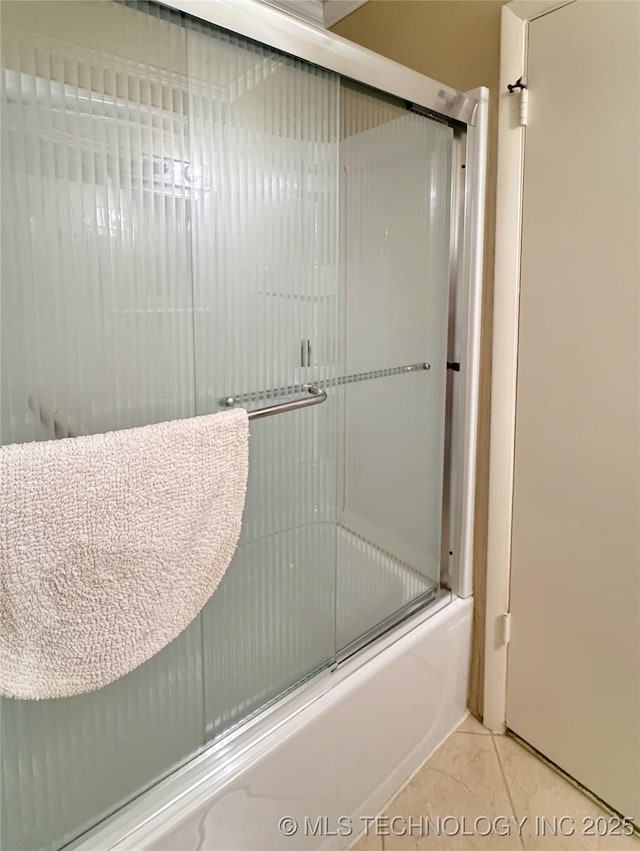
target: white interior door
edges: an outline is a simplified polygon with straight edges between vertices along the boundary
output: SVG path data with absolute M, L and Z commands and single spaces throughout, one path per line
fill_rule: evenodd
M 511 589 L 511 639 L 508 652 L 507 726 L 624 815 L 640 820 L 640 598 L 639 477 L 640 302 L 639 207 L 640 183 L 640 2 L 591 3 L 578 0 L 530 22 L 528 40 L 529 121 L 526 132 Z

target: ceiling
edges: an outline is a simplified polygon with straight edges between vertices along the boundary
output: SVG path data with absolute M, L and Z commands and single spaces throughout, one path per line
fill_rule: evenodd
M 323 27 L 328 28 L 364 4 L 368 0 L 261 0 L 268 4 L 276 7 L 288 13 Z

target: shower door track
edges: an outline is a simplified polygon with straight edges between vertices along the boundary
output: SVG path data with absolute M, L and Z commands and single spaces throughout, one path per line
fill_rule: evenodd
M 432 116 L 461 127 L 476 126 L 480 101 L 479 90 L 463 93 L 314 25 L 262 2 L 251 0 L 159 0 L 160 4 L 264 44 L 348 78 L 405 100 L 408 106 L 428 117 Z
M 424 610 L 427 617 L 431 616 L 430 607 L 437 602 L 444 606 L 451 598 L 450 592 L 445 589 L 435 587 L 428 590 L 409 602 L 337 652 L 335 663 L 331 668 L 332 672 L 351 659 L 362 650 L 371 645 L 414 616 Z
M 372 658 L 381 653 L 391 644 L 412 629 L 415 623 L 422 623 L 434 616 L 450 602 L 451 594 L 445 589 L 433 588 L 408 603 L 358 638 L 339 650 L 333 662 L 320 664 L 290 686 L 261 705 L 246 716 L 233 723 L 220 734 L 208 742 L 193 758 L 197 760 L 206 753 L 211 753 L 228 748 L 237 737 L 244 737 L 257 722 L 261 724 L 270 713 L 302 695 L 306 687 L 313 687 L 326 676 L 330 677 L 347 662 L 351 663 L 361 650 L 369 650 Z M 331 680 L 327 679 L 327 687 L 330 687 Z

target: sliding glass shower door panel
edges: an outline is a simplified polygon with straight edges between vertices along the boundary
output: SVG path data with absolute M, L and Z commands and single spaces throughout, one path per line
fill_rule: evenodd
M 59 2 L 2 3 L 2 375 L 1 436 L 3 443 L 52 439 L 190 416 L 195 414 L 190 226 L 192 196 L 186 81 L 186 34 L 177 15 L 142 12 L 120 3 Z M 0 707 L 2 761 L 0 846 L 14 851 L 57 849 L 181 762 L 203 743 L 202 678 L 200 625 L 196 621 L 171 645 L 132 673 L 96 692 L 65 699 L 35 701 L 3 700 Z
M 201 189 L 193 204 L 193 223 L 197 413 L 221 410 L 228 396 L 249 409 L 305 396 L 307 384 L 334 378 L 338 372 L 338 79 L 330 73 L 216 29 L 193 23 L 188 40 L 192 155 Z M 212 738 L 334 659 L 335 649 L 335 607 L 337 415 L 335 396 L 320 406 L 255 421 L 251 425 L 249 480 L 240 545 L 220 587 L 203 612 L 203 647 L 207 736 Z
M 439 584 L 444 462 L 446 362 L 448 315 L 452 128 L 408 111 L 404 105 L 344 83 L 341 92 L 342 228 L 342 248 L 346 320 L 345 354 L 347 375 L 355 377 L 343 387 L 344 441 L 338 557 L 338 647 L 343 647 L 408 604 L 435 591 Z
M 327 390 L 327 400 L 319 405 L 251 422 L 249 481 L 240 543 L 223 581 L 198 618 L 168 647 L 133 672 L 97 692 L 50 701 L 1 701 L 2 756 L 0 845 L 16 851 L 56 851 L 197 752 L 202 746 L 335 660 L 338 652 L 432 595 L 438 587 L 442 509 L 452 130 L 371 91 L 354 88 L 327 71 L 148 2 L 38 1 L 2 4 L 2 353 L 0 425 L 2 443 L 70 437 L 220 411 L 232 405 L 256 408 L 305 397 L 311 384 Z

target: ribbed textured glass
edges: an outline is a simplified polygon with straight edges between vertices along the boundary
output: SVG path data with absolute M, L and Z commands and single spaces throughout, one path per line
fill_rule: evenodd
M 192 415 L 195 411 L 192 330 L 192 289 L 189 232 L 191 199 L 195 189 L 190 171 L 186 81 L 186 32 L 169 21 L 115 3 L 57 2 L 8 4 L 3 9 L 4 94 L 3 195 L 7 215 L 3 217 L 3 377 L 2 440 L 9 442 L 97 432 Z
M 97 691 L 69 698 L 40 701 L 3 700 L 0 709 L 2 728 L 2 786 L 0 847 L 9 851 L 33 851 L 37 849 L 59 849 L 180 764 L 202 744 L 202 692 L 200 646 L 200 626 L 197 620 L 165 649 L 130 674 Z
M 59 848 L 194 753 L 201 746 L 335 659 L 336 652 L 437 586 L 440 551 L 448 278 L 451 130 L 376 94 L 347 85 L 325 70 L 147 3 L 46 1 L 2 4 L 2 398 L 0 436 L 4 443 L 78 435 L 219 411 L 229 396 L 249 409 L 304 396 L 309 382 L 327 386 L 327 403 L 251 423 L 249 483 L 240 545 L 225 578 L 199 617 L 174 643 L 131 674 L 95 693 L 52 702 L 2 701 L 0 708 L 2 743 L 1 846 L 16 851 Z M 401 366 L 430 362 L 431 370 L 402 371 Z M 357 382 L 342 383 L 350 373 L 362 373 Z
M 334 378 L 338 373 L 339 296 L 338 291 L 338 130 L 339 82 L 336 75 L 212 28 L 193 23 L 188 40 L 192 158 L 204 187 L 193 207 L 195 330 L 198 413 L 220 410 L 226 396 L 243 395 L 242 404 L 249 409 L 304 396 L 303 384 Z M 335 627 L 337 415 L 335 395 L 321 406 L 253 422 L 251 429 L 249 483 L 240 545 L 220 587 L 203 612 L 203 647 L 207 736 L 215 735 L 334 658 Z
M 194 187 L 190 171 L 186 79 L 186 32 L 166 15 L 147 14 L 118 3 L 51 1 L 2 4 L 2 405 L 1 438 L 4 443 L 48 439 L 189 416 L 195 414 L 190 216 Z M 200 625 L 195 623 L 164 651 L 128 676 L 94 693 L 62 700 L 2 701 L 2 809 L 0 847 L 12 850 L 57 848 L 177 764 L 203 743 Z
M 351 557 L 340 557 L 345 547 L 338 547 L 338 646 L 356 638 L 365 622 L 370 627 L 399 608 L 398 601 L 408 602 L 438 586 L 441 542 L 448 309 L 452 128 L 408 111 L 404 105 L 343 82 L 341 93 L 341 176 L 342 256 L 346 313 L 345 357 L 347 374 L 391 369 L 406 364 L 428 362 L 430 369 L 348 384 L 343 388 L 344 436 L 339 524 L 349 535 Z M 399 574 L 407 578 L 402 594 L 389 588 Z M 344 562 L 360 563 L 359 582 L 349 584 L 353 571 Z M 343 603 L 348 594 L 360 602 L 349 607 Z

